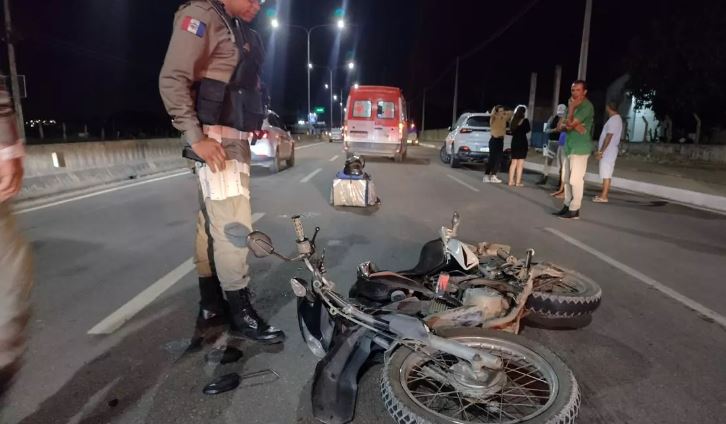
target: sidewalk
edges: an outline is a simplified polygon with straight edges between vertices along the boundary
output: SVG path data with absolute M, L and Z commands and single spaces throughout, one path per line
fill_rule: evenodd
M 726 212 L 726 168 L 712 164 L 700 163 L 665 164 L 647 160 L 641 157 L 633 156 L 619 157 L 616 163 L 612 184 L 613 188 L 638 193 L 646 194 L 677 202 L 696 206 L 717 211 Z M 544 158 L 541 153 L 531 149 L 525 165 L 526 169 L 541 172 L 543 168 Z M 599 186 L 601 180 L 598 174 L 598 162 L 592 155 L 588 163 L 588 172 L 586 176 L 586 181 Z M 551 169 L 550 174 L 556 174 L 559 170 Z

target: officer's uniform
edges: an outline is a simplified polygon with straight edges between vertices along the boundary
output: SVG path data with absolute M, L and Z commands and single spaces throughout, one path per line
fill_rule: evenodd
M 29 316 L 29 300 L 32 283 L 29 247 L 20 235 L 7 202 L 2 202 L 0 206 L 0 394 L 7 385 L 19 366 L 19 360 L 24 348 L 24 335 Z M 4 76 L 0 75 L 0 161 L 19 158 L 23 156 L 22 141 L 18 139 L 15 115 L 13 111 L 12 102 L 4 83 Z
M 238 292 L 247 297 L 246 288 L 249 282 L 247 259 L 246 237 L 252 228 L 249 184 L 251 155 L 247 132 L 260 128 L 263 116 L 259 75 L 264 55 L 263 45 L 258 35 L 238 20 L 227 15 L 221 2 L 214 0 L 193 0 L 181 6 L 175 16 L 172 36 L 160 77 L 160 93 L 167 110 L 173 119 L 173 125 L 182 132 L 185 141 L 191 146 L 206 136 L 221 142 L 229 161 L 236 159 L 240 185 L 238 195 L 219 200 L 214 200 L 200 192 L 201 206 L 197 221 L 195 264 L 200 278 L 201 308 L 209 317 L 223 314 L 220 282 L 234 311 Z M 251 306 L 245 297 L 242 307 Z

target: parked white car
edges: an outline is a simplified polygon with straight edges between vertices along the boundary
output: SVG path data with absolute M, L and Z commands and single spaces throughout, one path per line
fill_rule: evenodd
M 285 168 L 294 166 L 295 160 L 295 141 L 276 112 L 268 111 L 267 115 L 263 123 L 262 130 L 250 136 L 252 162 L 258 164 L 263 164 L 268 165 L 271 173 L 276 173 Z M 252 143 L 255 138 L 256 140 L 254 146 Z
M 463 113 L 448 134 L 440 151 L 440 157 L 443 162 L 449 164 L 453 168 L 459 167 L 461 163 L 481 163 L 486 162 L 489 156 L 489 142 L 491 138 L 490 127 L 490 113 Z M 511 135 L 507 134 L 504 139 L 504 153 L 501 164 L 501 169 L 507 169 L 510 162 L 511 143 L 512 139 Z

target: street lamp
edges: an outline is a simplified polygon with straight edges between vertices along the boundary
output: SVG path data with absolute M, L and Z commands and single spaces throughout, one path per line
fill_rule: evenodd
M 339 96 L 341 101 L 343 100 L 342 93 L 342 89 L 340 96 L 333 94 L 333 74 L 334 70 L 348 68 L 346 69 L 350 70 L 354 69 L 355 65 L 354 61 L 350 61 L 346 66 L 331 67 L 318 65 L 312 65 L 315 67 L 325 69 L 329 72 L 330 78 L 329 83 L 324 85 L 326 90 L 330 87 L 330 127 L 332 130 L 333 122 L 333 101 L 336 100 L 337 101 Z M 342 116 L 341 118 L 341 126 L 342 124 Z
M 354 84 L 354 88 L 357 89 L 359 88 L 359 84 L 357 82 Z
M 307 77 L 307 95 L 308 117 L 309 117 L 312 111 L 311 106 L 311 70 L 313 69 L 313 65 L 311 61 L 311 36 L 314 30 L 327 27 L 336 27 L 342 31 L 346 25 L 345 21 L 341 18 L 334 24 L 326 24 L 318 25 L 308 28 L 303 26 L 288 24 L 284 25 L 289 28 L 293 28 L 301 30 L 305 32 L 307 36 L 307 60 L 308 64 Z M 283 25 L 277 19 L 272 19 L 271 24 L 272 28 L 275 29 Z

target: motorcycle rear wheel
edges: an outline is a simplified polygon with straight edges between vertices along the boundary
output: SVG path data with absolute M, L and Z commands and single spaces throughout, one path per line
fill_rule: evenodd
M 592 314 L 599 306 L 601 302 L 602 290 L 596 282 L 583 275 L 571 270 L 561 269 L 565 275 L 561 278 L 557 277 L 541 276 L 535 280 L 532 295 L 527 299 L 526 306 L 527 310 L 543 318 L 561 319 L 577 317 Z
M 424 368 L 435 367 L 441 369 L 452 366 L 458 359 L 438 351 L 416 351 L 407 346 L 398 347 L 386 361 L 381 380 L 381 393 L 388 412 L 398 424 L 446 424 L 491 423 L 564 424 L 573 423 L 579 411 L 580 397 L 578 385 L 570 369 L 553 353 L 538 343 L 508 333 L 478 328 L 456 328 L 438 331 L 439 336 L 457 340 L 468 345 L 483 349 L 502 358 L 505 364 L 505 383 L 496 391 L 476 397 L 470 393 L 464 393 L 452 384 L 440 383 L 428 373 L 423 373 Z

